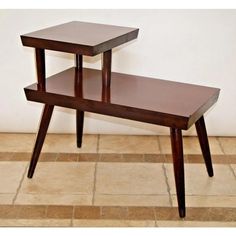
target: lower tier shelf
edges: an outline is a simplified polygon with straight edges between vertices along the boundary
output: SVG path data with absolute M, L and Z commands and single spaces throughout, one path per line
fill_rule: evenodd
M 39 90 L 36 83 L 25 88 L 25 93 L 28 100 L 48 104 L 86 111 L 124 118 L 176 128 L 187 129 L 194 123 L 217 101 L 220 89 L 182 83 L 125 74 L 112 72 L 111 79 L 111 85 L 110 89 L 102 89 L 102 74 L 100 70 L 90 69 L 84 68 L 81 74 L 77 69 L 73 67 L 46 79 L 46 87 L 44 91 Z

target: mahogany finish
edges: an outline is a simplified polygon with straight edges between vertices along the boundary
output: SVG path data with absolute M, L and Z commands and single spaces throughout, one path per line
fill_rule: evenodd
M 77 142 L 77 146 L 79 149 L 82 145 L 83 130 L 84 118 L 84 111 L 76 110 L 76 126 Z
M 32 155 L 32 156 L 28 172 L 28 178 L 32 178 L 34 173 L 35 168 L 37 164 L 38 159 L 41 152 L 42 147 L 45 139 L 50 121 L 54 107 L 55 106 L 51 105 L 45 104 L 41 120 L 39 129 L 36 140 Z
M 81 55 L 76 54 L 76 66 L 74 86 L 75 91 L 75 95 L 83 97 L 82 85 L 83 83 L 82 72 L 83 60 L 83 56 Z M 83 128 L 84 120 L 84 111 L 78 110 L 76 110 L 76 130 L 77 146 L 79 149 L 82 145 Z
M 195 124 L 198 136 L 198 137 L 200 144 L 203 155 L 207 170 L 209 176 L 211 177 L 214 175 L 213 170 L 212 164 L 210 151 L 209 144 L 207 136 L 207 133 L 205 125 L 204 117 L 202 116 Z
M 39 90 L 45 90 L 45 79 L 46 75 L 45 68 L 45 50 L 43 49 L 36 48 L 35 51 L 36 64 L 37 76 L 38 85 L 37 85 Z
M 110 50 L 103 53 L 102 73 L 102 86 L 105 88 L 109 88 L 111 83 L 111 71 L 112 55 L 112 51 Z
M 75 21 L 51 27 L 30 33 L 21 36 L 21 39 L 24 46 L 30 46 L 30 47 L 47 49 L 72 53 L 84 55 L 93 56 L 106 51 L 137 38 L 139 29 L 135 28 L 115 26 L 111 25 L 99 24 L 83 22 Z
M 186 212 L 185 207 L 185 193 L 184 174 L 184 169 L 183 150 L 182 137 L 182 133 L 181 129 L 174 128 L 170 128 L 171 144 L 172 148 L 173 162 L 174 169 L 175 181 L 177 196 L 179 213 L 180 217 L 185 217 Z
M 76 54 L 76 68 L 81 69 L 82 69 L 83 65 L 83 56 L 78 54 Z
M 219 89 L 170 81 L 138 76 L 124 74 L 112 72 L 111 75 L 112 81 L 110 89 L 104 89 L 102 85 L 102 76 L 100 70 L 83 68 L 83 97 L 78 97 L 74 91 L 74 81 L 76 70 L 75 68 L 71 68 L 62 72 L 52 76 L 47 79 L 45 92 L 38 91 L 36 83 L 24 89 L 28 100 L 52 104 L 59 106 L 71 108 L 108 115 L 166 126 L 176 128 L 187 129 L 199 119 L 217 100 L 219 93 Z M 105 94 L 110 93 L 108 101 L 104 100 Z
M 174 171 L 179 211 L 179 217 L 185 217 L 185 201 L 184 168 L 182 134 L 182 130 L 186 130 L 194 124 L 196 125 L 197 133 L 209 176 L 213 176 L 213 171 L 209 146 L 203 114 L 217 101 L 220 89 L 202 86 L 144 77 L 111 72 L 112 52 L 113 48 L 136 38 L 138 34 L 138 29 L 123 27 L 72 21 L 68 23 L 52 27 L 27 34 L 21 36 L 23 45 L 35 48 L 36 52 L 37 73 L 38 83 L 33 84 L 25 88 L 25 93 L 28 100 L 43 103 L 45 104 L 37 137 L 29 168 L 28 177 L 32 178 L 42 147 L 50 121 L 54 106 L 59 106 L 76 109 L 76 120 L 77 146 L 81 148 L 82 142 L 84 115 L 85 111 L 107 115 L 149 123 L 170 127 L 170 131 Z M 50 77 L 45 80 L 45 49 L 67 52 L 76 54 L 76 60 L 75 67 L 66 70 Z M 89 69 L 83 68 L 83 59 L 82 55 L 87 55 L 92 56 L 103 52 L 102 70 Z

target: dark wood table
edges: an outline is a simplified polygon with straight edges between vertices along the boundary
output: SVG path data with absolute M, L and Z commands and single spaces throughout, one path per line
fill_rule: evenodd
M 86 111 L 170 127 L 170 131 L 176 188 L 180 217 L 185 217 L 185 201 L 184 168 L 182 134 L 182 130 L 186 130 L 195 124 L 199 140 L 207 170 L 209 176 L 213 176 L 213 171 L 207 134 L 203 114 L 217 101 L 220 89 L 188 84 L 119 73 L 111 72 L 111 66 L 112 48 L 137 38 L 138 33 L 138 29 L 132 28 L 72 21 L 68 23 L 52 27 L 27 34 L 21 36 L 23 46 L 35 47 L 37 72 L 37 83 L 31 85 L 25 88 L 25 93 L 28 100 L 43 103 L 44 107 L 37 137 L 32 156 L 28 173 L 28 177 L 32 178 L 44 141 L 53 111 L 55 105 L 68 108 L 76 109 L 76 120 L 77 146 L 81 148 L 83 130 L 84 112 Z M 75 66 L 45 79 L 45 49 L 72 53 L 76 55 Z M 82 64 L 83 60 L 82 55 L 93 56 L 103 52 L 102 63 L 102 70 L 91 69 L 83 68 Z

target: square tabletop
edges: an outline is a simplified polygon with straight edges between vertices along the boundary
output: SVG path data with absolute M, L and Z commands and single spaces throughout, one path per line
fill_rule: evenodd
M 21 35 L 21 39 L 24 46 L 28 46 L 32 47 L 66 52 L 80 54 L 84 55 L 93 56 L 98 54 L 109 50 L 115 47 L 137 38 L 139 29 L 135 28 L 117 26 L 111 25 L 92 23 L 82 22 L 76 21 L 72 21 L 67 23 L 47 28 L 30 33 Z

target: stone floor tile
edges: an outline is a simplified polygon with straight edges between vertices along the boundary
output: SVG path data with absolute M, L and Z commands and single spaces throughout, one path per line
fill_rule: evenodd
M 113 206 L 170 206 L 169 194 L 163 195 L 125 195 L 113 194 L 115 195 L 109 194 L 103 194 L 105 195 L 99 194 L 95 194 L 94 203 L 95 205 L 99 205 L 104 206 L 102 205 Z
M 39 193 L 31 194 L 20 194 L 22 193 L 18 194 L 16 199 L 15 202 L 17 204 L 29 204 L 40 205 L 44 204 L 53 205 L 91 205 L 93 196 L 91 192 L 91 194 L 66 194 L 62 193 L 58 194 L 57 193 L 53 194 L 37 194 Z M 0 198 L 1 200 L 1 195 Z
M 196 196 L 186 195 L 186 206 L 189 207 L 232 207 L 236 206 L 236 195 L 234 196 L 228 196 L 218 195 L 220 196 L 202 195 Z M 171 195 L 173 206 L 177 206 L 177 196 L 175 195 Z
M 214 177 L 208 177 L 206 169 L 204 164 L 185 164 L 185 183 L 186 195 L 224 195 L 224 196 L 229 195 L 236 195 L 236 179 L 235 177 L 230 169 L 229 165 L 223 165 L 219 164 L 214 166 Z M 176 194 L 174 179 L 173 170 L 173 166 L 170 164 L 165 164 L 167 172 L 168 181 L 170 186 L 170 190 L 171 194 Z
M 70 219 L 72 218 L 73 210 L 73 206 L 65 206 L 61 205 L 53 206 L 49 205 L 51 206 L 48 206 L 47 211 L 47 218 L 60 219 Z
M 236 154 L 236 138 L 234 137 L 220 137 L 219 140 L 223 149 L 224 153 L 227 154 Z
M 77 162 L 79 159 L 79 154 L 75 153 L 59 153 L 57 157 L 56 161 L 67 162 Z
M 18 133 L 20 134 L 12 133 L 0 133 L 0 152 L 30 152 L 33 150 L 33 146 L 35 141 L 36 135 L 34 134 L 30 134 Z
M 2 162 L 4 161 L 0 162 L 0 194 L 4 193 L 16 193 L 17 189 L 18 188 L 22 177 L 27 165 L 27 163 L 23 162 Z
M 74 219 L 100 219 L 101 211 L 100 207 L 98 206 L 76 206 L 74 210 Z
M 114 206 L 103 206 L 102 208 L 101 206 L 101 210 L 100 217 L 102 219 L 126 219 L 127 217 L 127 215 L 128 211 L 126 207 Z
M 123 162 L 123 155 L 121 154 L 116 153 L 112 154 L 114 153 L 110 153 L 108 154 L 100 154 L 100 156 L 99 161 L 102 162 Z
M 79 219 L 81 220 L 73 220 L 73 226 L 78 227 L 154 227 L 155 225 L 155 221 L 153 220 L 114 220 L 83 220 Z
M 142 195 L 147 194 L 167 194 L 167 185 L 166 185 L 164 173 L 162 168 L 162 164 L 154 163 L 98 163 L 97 165 L 96 188 L 96 192 L 94 193 L 101 194 L 138 194 Z
M 96 135 L 84 135 L 83 138 L 83 143 L 81 148 L 77 148 L 76 143 L 76 135 L 74 134 L 48 134 L 46 137 L 45 142 L 43 146 L 42 152 L 48 152 L 69 153 L 96 153 L 97 151 L 97 144 L 98 136 Z
M 30 161 L 31 157 L 31 152 L 14 152 L 12 157 L 11 160 L 12 161 Z M 40 158 L 42 155 L 41 153 Z
M 200 221 L 190 221 L 181 220 L 177 221 L 156 221 L 156 225 L 159 227 L 234 227 L 236 226 L 236 222 L 216 222 L 212 221 L 208 222 Z
M 156 207 L 154 208 L 155 212 L 155 219 L 158 220 L 178 220 L 180 219 L 178 211 L 178 208 L 176 207 Z
M 71 219 L 0 219 L 0 226 L 3 227 L 67 227 L 71 226 Z
M 184 154 L 202 154 L 199 142 L 197 137 L 192 137 L 188 136 L 190 137 L 183 137 L 183 146 Z M 162 154 L 171 154 L 171 148 L 170 137 L 168 136 L 161 136 L 159 137 L 161 148 Z M 223 154 L 220 145 L 218 141 L 215 137 L 209 137 L 209 142 L 211 153 L 212 154 Z
M 235 179 L 236 177 L 236 164 L 231 164 L 230 166 L 232 169 L 234 173 Z
M 99 153 L 129 153 L 138 154 L 138 153 L 142 154 L 144 153 L 149 154 L 156 153 L 156 154 L 160 153 L 158 142 L 158 138 L 155 136 L 141 136 L 129 135 L 131 136 L 125 135 L 127 136 L 121 135 L 100 135 L 99 144 Z
M 0 161 L 11 161 L 12 160 L 13 152 L 0 152 Z
M 19 209 L 18 217 L 16 218 L 23 219 L 41 219 L 46 218 L 46 213 L 47 207 L 44 205 L 36 205 L 38 206 L 32 205 L 23 205 L 21 206 L 17 206 Z
M 4 194 L 0 194 L 0 205 L 3 204 L 11 204 L 12 203 L 15 196 L 15 193 L 11 194 L 6 194 L 8 193 Z
M 19 192 L 21 194 L 91 194 L 93 190 L 94 182 L 95 163 L 75 162 L 39 162 L 36 168 L 34 176 L 32 179 L 28 179 L 25 175 L 21 188 Z
M 0 205 L 0 219 L 16 219 L 18 216 L 20 208 L 15 206 L 11 204 L 6 205 L 5 203 L 4 205 Z
M 128 209 L 128 217 L 126 217 L 130 220 L 155 220 L 155 215 L 154 208 L 152 207 L 132 207 Z

